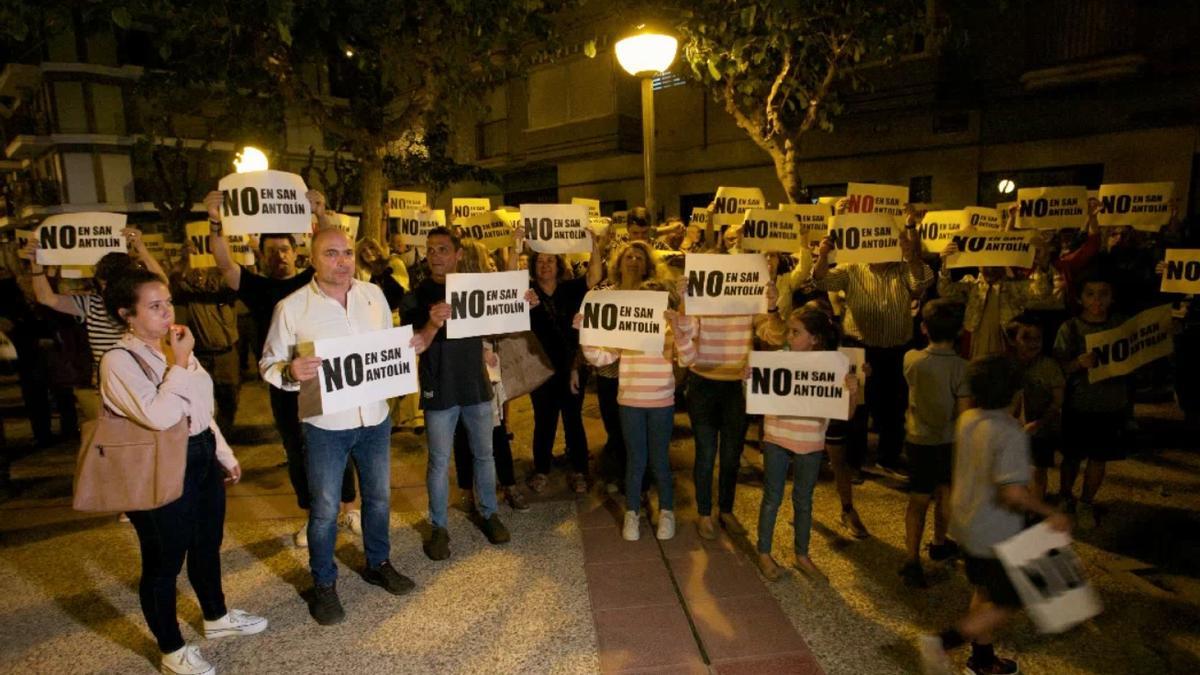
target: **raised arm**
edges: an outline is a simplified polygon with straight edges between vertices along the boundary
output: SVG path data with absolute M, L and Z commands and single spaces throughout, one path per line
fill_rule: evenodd
M 233 261 L 228 242 L 222 232 L 221 218 L 223 199 L 222 193 L 218 191 L 211 191 L 204 199 L 210 225 L 209 247 L 214 257 L 217 267 L 221 272 L 227 286 L 236 291 L 240 288 L 242 267 Z
M 142 234 L 139 229 L 126 227 L 122 232 L 126 239 L 128 246 L 132 248 L 134 257 L 140 261 L 145 267 L 149 271 L 161 277 L 165 280 L 169 277 L 158 261 L 149 251 L 146 247 L 143 240 Z
M 30 262 L 30 268 L 31 284 L 38 303 L 49 307 L 58 312 L 74 316 L 83 316 L 83 311 L 74 301 L 71 296 L 56 293 L 51 286 L 46 275 L 46 271 L 44 267 L 36 262 L 36 252 L 38 248 L 38 241 L 34 237 L 27 246 L 25 252 Z
M 587 270 L 587 287 L 590 289 L 595 287 L 602 281 L 604 274 L 604 266 L 602 257 L 602 253 L 607 237 L 604 238 L 593 235 L 592 240 L 592 249 Z

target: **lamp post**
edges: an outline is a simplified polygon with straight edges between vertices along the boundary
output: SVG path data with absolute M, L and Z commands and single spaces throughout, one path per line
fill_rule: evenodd
M 644 201 L 653 226 L 656 220 L 657 207 L 654 195 L 655 189 L 655 119 L 653 93 L 653 77 L 668 68 L 674 60 L 677 48 L 677 39 L 671 36 L 648 31 L 645 25 L 640 25 L 635 34 L 618 41 L 615 46 L 618 62 L 628 73 L 641 79 L 641 97 L 643 128 Z
M 267 157 L 262 151 L 252 146 L 245 146 L 241 152 L 236 155 L 233 163 L 237 173 L 244 173 L 256 171 L 263 171 L 269 168 Z

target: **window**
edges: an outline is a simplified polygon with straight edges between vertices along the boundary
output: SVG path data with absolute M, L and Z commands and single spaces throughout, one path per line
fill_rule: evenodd
M 910 179 L 909 192 L 909 199 L 910 203 L 929 203 L 933 201 L 932 192 L 932 176 L 919 176 Z
M 680 76 L 669 71 L 664 71 L 653 78 L 653 90 L 658 91 L 664 89 L 680 86 L 686 84 L 686 80 Z
M 536 129 L 556 126 L 613 114 L 615 105 L 615 89 L 612 56 L 608 58 L 577 58 L 533 70 L 528 76 L 528 129 Z

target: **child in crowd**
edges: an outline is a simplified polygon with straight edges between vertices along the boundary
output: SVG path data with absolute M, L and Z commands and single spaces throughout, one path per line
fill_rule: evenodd
M 971 361 L 967 370 L 967 382 L 976 406 L 959 416 L 955 434 L 955 452 L 950 529 L 965 551 L 964 568 L 973 590 L 969 612 L 952 628 L 920 639 L 919 647 L 926 674 L 950 675 L 953 671 L 946 651 L 972 641 L 972 652 L 964 672 L 971 674 L 1012 674 L 1020 672 L 1015 661 L 996 657 L 992 644 L 992 634 L 1021 609 L 1021 601 L 993 548 L 1022 531 L 1026 512 L 1044 516 L 1052 529 L 1068 531 L 1070 520 L 1034 496 L 1028 488 L 1030 477 L 1029 439 L 1013 414 L 1021 384 L 1020 366 L 1007 355 L 992 355 Z
M 795 568 L 815 578 L 825 578 L 808 555 L 812 517 L 812 497 L 823 460 L 829 419 L 818 418 L 765 415 L 762 448 L 764 471 L 764 485 L 757 532 L 758 566 L 766 579 L 773 581 L 782 577 L 782 571 L 771 555 L 776 516 L 782 501 L 789 465 L 794 471 L 794 482 L 792 491 Z M 823 311 L 805 308 L 790 313 L 786 325 L 786 337 L 777 317 L 771 317 L 776 330 L 761 330 L 759 335 L 776 344 L 785 343 L 789 351 L 819 351 L 836 350 L 839 342 L 839 332 L 832 318 Z M 848 415 L 852 413 L 858 389 L 856 374 L 848 373 L 844 382 L 851 401 Z
M 1096 495 L 1103 482 L 1107 462 L 1124 458 L 1121 438 L 1131 413 L 1127 377 L 1112 377 L 1094 383 L 1089 380 L 1089 370 L 1099 365 L 1096 354 L 1087 350 L 1085 339 L 1087 335 L 1118 327 L 1126 319 L 1110 312 L 1113 299 L 1113 282 L 1094 271 L 1081 279 L 1079 285 L 1080 313 L 1060 326 L 1054 345 L 1054 355 L 1061 365 L 1067 380 L 1062 416 L 1063 456 L 1060 491 L 1066 512 L 1075 512 L 1080 529 L 1088 529 L 1096 526 L 1096 516 L 1093 506 Z M 1076 507 L 1073 495 L 1074 483 L 1085 458 L 1087 463 L 1080 501 Z
M 949 514 L 948 499 L 953 461 L 954 419 L 966 406 L 970 392 L 966 379 L 966 361 L 957 355 L 954 346 L 962 327 L 962 306 L 947 299 L 936 299 L 923 307 L 921 330 L 930 339 L 926 349 L 908 351 L 904 356 L 903 371 L 909 390 L 906 418 L 906 450 L 910 473 L 909 498 L 905 519 L 906 561 L 899 572 L 907 586 L 921 588 L 927 585 L 919 558 L 927 511 L 931 501 L 935 503 L 933 540 L 929 547 L 930 558 L 935 561 L 950 559 L 959 551 L 957 545 L 946 537 Z
M 1045 498 L 1048 469 L 1054 466 L 1054 454 L 1061 441 L 1061 417 L 1065 380 L 1058 362 L 1043 353 L 1044 342 L 1042 325 L 1035 315 L 1024 313 L 1014 318 L 1007 328 L 1009 342 L 1013 345 L 1013 353 L 1022 371 L 1022 393 L 1018 416 L 1030 438 L 1034 469 L 1031 491 L 1040 499 Z
M 665 341 L 662 352 L 640 352 L 583 346 L 584 357 L 594 366 L 603 366 L 619 361 L 617 402 L 627 455 L 625 467 L 625 489 L 626 511 L 622 533 L 625 540 L 634 542 L 640 538 L 640 511 L 644 473 L 649 462 L 658 489 L 659 513 L 656 536 L 661 540 L 671 539 L 675 533 L 672 477 L 669 464 L 669 446 L 674 424 L 675 383 L 673 361 L 686 368 L 694 362 L 696 354 L 692 323 L 681 321 L 683 309 L 679 295 L 660 282 L 650 279 L 642 283 L 638 289 L 649 291 L 667 291 L 670 295 Z M 577 329 L 583 318 L 578 313 L 575 318 Z

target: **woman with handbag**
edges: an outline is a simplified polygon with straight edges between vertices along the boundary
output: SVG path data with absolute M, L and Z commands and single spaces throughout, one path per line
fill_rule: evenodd
M 101 400 L 105 410 L 139 426 L 169 437 L 182 426 L 188 433 L 172 436 L 187 445 L 184 466 L 172 467 L 160 443 L 157 463 L 177 472 L 173 479 L 183 482 L 179 497 L 148 509 L 127 511 L 141 544 L 142 566 L 139 594 L 144 615 L 162 653 L 162 672 L 195 675 L 215 673 L 215 669 L 203 659 L 197 647 L 183 642 L 176 615 L 176 579 L 186 557 L 189 578 L 202 608 L 206 638 L 259 633 L 267 627 L 267 620 L 236 609 L 227 611 L 221 583 L 220 554 L 225 513 L 225 484 L 238 482 L 242 470 L 214 421 L 213 380 L 193 356 L 194 338 L 186 327 L 175 325 L 170 293 L 161 277 L 145 270 L 131 270 L 110 281 L 103 296 L 107 312 L 127 332 L 101 360 L 100 379 Z

